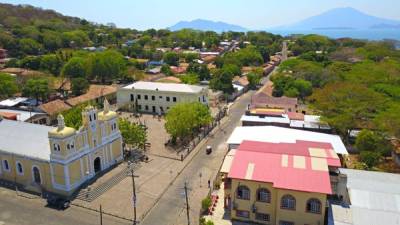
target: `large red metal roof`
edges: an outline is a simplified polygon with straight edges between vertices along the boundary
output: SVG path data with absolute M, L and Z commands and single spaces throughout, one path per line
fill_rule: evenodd
M 331 147 L 330 144 L 324 143 L 301 142 L 291 143 L 276 143 L 248 142 L 244 141 L 240 146 L 234 157 L 228 176 L 229 178 L 255 181 L 271 183 L 276 188 L 308 192 L 312 192 L 328 194 L 332 193 L 329 173 L 328 168 L 328 158 L 318 157 L 312 157 L 306 154 L 303 149 L 309 146 L 310 148 L 323 147 Z
M 337 167 L 341 167 L 341 163 L 339 158 L 334 151 L 332 146 L 330 143 L 316 142 L 297 140 L 296 139 L 296 143 L 276 143 L 266 142 L 252 141 L 244 140 L 241 144 L 238 149 L 240 151 L 248 151 L 268 153 L 281 154 L 295 155 L 300 156 L 305 156 L 322 158 L 326 158 L 329 166 Z M 309 149 L 318 149 L 316 153 L 312 155 L 312 150 Z

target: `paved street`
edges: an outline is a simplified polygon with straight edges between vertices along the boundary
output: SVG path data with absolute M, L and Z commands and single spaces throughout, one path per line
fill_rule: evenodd
M 196 156 L 186 159 L 191 161 L 176 178 L 172 184 L 161 197 L 155 205 L 140 223 L 146 225 L 152 225 L 156 224 L 169 225 L 187 224 L 186 219 L 185 202 L 183 186 L 186 180 L 190 189 L 189 194 L 191 224 L 196 224 L 198 223 L 201 200 L 208 194 L 207 181 L 215 176 L 221 165 L 227 149 L 225 142 L 233 130 L 239 123 L 241 115 L 244 113 L 251 96 L 255 92 L 251 91 L 241 97 L 233 104 L 229 110 L 229 115 L 221 125 L 211 138 L 206 141 L 201 143 L 197 147 L 199 151 L 193 152 Z M 210 155 L 206 155 L 204 150 L 207 145 L 211 145 L 215 151 Z M 198 174 L 202 174 L 201 178 Z
M 247 107 L 253 92 L 249 92 L 236 100 L 229 110 L 229 114 L 211 134 L 209 138 L 203 140 L 190 154 L 183 162 L 162 157 L 150 156 L 150 162 L 142 164 L 136 174 L 140 176 L 137 180 L 138 208 L 138 219 L 141 224 L 158 225 L 187 224 L 186 219 L 185 202 L 183 186 L 187 180 L 189 188 L 190 216 L 192 224 L 198 223 L 201 201 L 208 193 L 207 181 L 213 179 L 218 171 L 227 150 L 226 141 L 232 131 L 239 123 L 240 118 Z M 1 197 L 0 206 L 0 225 L 7 224 L 45 224 L 99 224 L 99 213 L 73 206 L 65 211 L 59 211 L 45 207 L 45 202 L 40 199 L 32 200 L 20 197 L 16 197 L 14 192 L 2 188 L 0 192 Z M 131 198 L 131 179 L 128 177 L 94 201 L 90 203 L 78 200 L 73 203 L 96 209 L 101 203 L 105 212 L 131 219 L 133 218 Z M 125 220 L 121 220 L 105 215 L 103 224 L 130 224 Z M 210 155 L 205 154 L 206 145 L 211 145 L 215 151 Z
M 52 209 L 46 207 L 46 202 L 41 199 L 28 199 L 24 197 L 17 196 L 15 192 L 1 187 L 0 192 L 1 197 L 0 202 L 0 225 L 33 225 L 31 224 L 43 225 L 96 225 L 100 224 L 99 213 L 73 206 L 64 211 L 60 211 Z M 105 215 L 103 215 L 103 224 L 110 225 L 127 225 L 133 223 L 128 221 L 119 219 Z

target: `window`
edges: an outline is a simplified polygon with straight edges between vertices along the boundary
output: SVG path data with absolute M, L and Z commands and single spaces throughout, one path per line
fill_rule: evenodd
M 173 102 L 176 102 L 177 100 L 177 98 L 175 97 L 173 97 Z
M 240 199 L 246 200 L 250 200 L 250 191 L 248 187 L 244 186 L 239 186 L 237 189 L 237 198 Z
M 294 225 L 294 223 L 293 222 L 285 221 L 279 221 L 279 225 Z
M 139 93 L 137 96 L 137 99 L 141 99 L 141 95 Z
M 281 208 L 284 209 L 290 209 L 295 210 L 296 206 L 296 201 L 294 197 L 290 195 L 284 195 L 281 199 Z
M 159 99 L 162 99 L 162 96 L 159 96 Z
M 148 100 L 148 96 L 146 95 L 144 95 L 144 99 L 147 100 Z
M 7 160 L 3 160 L 3 166 L 4 170 L 9 171 L 10 171 L 10 169 L 9 164 Z
M 67 144 L 67 148 L 69 151 L 70 147 L 70 144 Z
M 147 104 L 145 107 L 146 112 L 147 111 L 148 111 L 149 108 Z
M 96 120 L 96 114 L 93 115 L 94 120 Z
M 249 218 L 249 211 L 240 210 L 236 210 L 236 216 L 239 217 L 245 218 Z
M 321 212 L 321 202 L 317 199 L 310 199 L 307 201 L 306 210 L 307 212 L 320 214 Z
M 269 214 L 260 213 L 256 213 L 255 215 L 255 219 L 261 221 L 270 221 L 270 217 Z
M 170 97 L 167 96 L 166 99 L 167 103 L 168 102 L 170 101 Z
M 19 175 L 22 175 L 23 173 L 23 168 L 21 163 L 19 162 L 17 162 L 17 171 Z
M 60 145 L 56 144 L 53 144 L 54 151 L 60 151 Z
M 204 95 L 201 97 L 203 98 L 203 102 L 206 102 L 206 99 Z
M 140 105 L 138 105 L 138 109 L 141 110 L 142 108 L 142 106 Z
M 134 95 L 132 94 L 130 94 L 130 101 L 134 101 Z
M 267 202 L 270 203 L 271 201 L 271 195 L 269 190 L 265 188 L 261 188 L 257 190 L 257 201 L 263 202 Z
M 160 112 L 164 112 L 164 111 L 163 107 L 160 107 Z
M 154 101 L 155 100 L 155 96 L 152 96 L 152 100 Z
M 92 120 L 92 118 L 90 114 L 89 117 L 90 123 Z

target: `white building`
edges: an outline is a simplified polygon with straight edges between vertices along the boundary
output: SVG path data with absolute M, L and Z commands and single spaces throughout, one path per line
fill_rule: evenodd
M 348 155 L 348 152 L 341 139 L 338 135 L 327 134 L 315 132 L 281 127 L 271 126 L 247 126 L 243 127 L 236 127 L 227 141 L 229 149 L 234 149 L 238 147 L 244 140 L 252 141 L 267 142 L 280 143 L 278 142 L 289 143 L 296 143 L 297 140 L 316 142 L 330 143 L 333 147 L 333 149 L 337 154 L 342 155 Z
M 207 98 L 208 88 L 200 86 L 183 84 L 148 82 L 139 81 L 119 89 L 117 93 L 117 104 L 118 108 L 122 108 L 130 110 L 136 109 L 141 112 L 155 113 L 162 114 L 169 110 L 170 107 L 180 102 L 199 102 L 208 106 L 208 96 Z

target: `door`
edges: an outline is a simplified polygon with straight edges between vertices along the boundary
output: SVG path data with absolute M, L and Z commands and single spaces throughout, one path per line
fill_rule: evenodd
M 94 161 L 94 172 L 97 173 L 101 171 L 101 161 L 100 157 L 97 157 Z
M 41 177 L 39 169 L 37 167 L 33 167 L 33 178 L 35 183 L 40 184 L 41 182 Z

